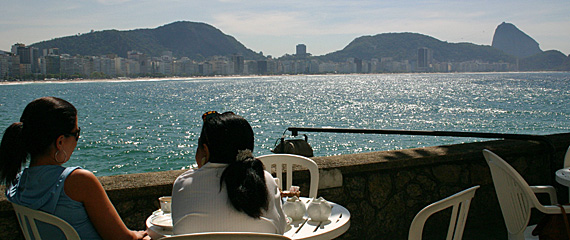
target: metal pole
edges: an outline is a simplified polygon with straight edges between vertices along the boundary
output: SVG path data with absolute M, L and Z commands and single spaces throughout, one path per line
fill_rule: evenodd
M 297 136 L 299 131 L 308 132 L 324 132 L 347 133 L 376 134 L 385 134 L 408 135 L 438 136 L 464 137 L 485 138 L 505 139 L 526 140 L 532 140 L 541 142 L 546 144 L 547 147 L 550 148 L 550 154 L 546 154 L 546 158 L 550 165 L 551 172 L 553 172 L 559 167 L 552 166 L 551 162 L 556 151 L 556 148 L 552 141 L 543 135 L 519 134 L 490 133 L 472 132 L 441 131 L 425 131 L 403 130 L 370 129 L 357 129 L 335 128 L 313 128 L 289 127 L 287 130 L 291 131 L 293 136 Z
M 376 129 L 369 129 L 325 128 L 317 128 L 295 127 L 289 127 L 288 130 L 291 131 L 293 136 L 297 136 L 299 131 L 306 132 L 323 132 L 346 133 L 376 134 L 385 134 L 408 135 L 438 136 L 464 137 L 485 138 L 513 139 L 520 140 L 533 140 L 542 142 L 549 146 L 553 152 L 557 150 L 551 140 L 542 135 L 518 134 L 491 133 L 471 132 L 442 131 L 430 131 L 408 130 L 398 130 Z

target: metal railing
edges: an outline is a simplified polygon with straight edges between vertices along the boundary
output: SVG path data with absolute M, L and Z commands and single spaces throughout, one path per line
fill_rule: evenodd
M 396 130 L 376 129 L 328 128 L 330 127 L 322 128 L 292 127 L 289 127 L 286 131 L 291 131 L 293 136 L 297 136 L 299 132 L 317 132 L 340 133 L 349 133 L 372 134 L 384 134 L 407 135 L 436 136 L 465 137 L 482 138 L 499 139 L 528 140 L 541 142 L 545 144 L 549 151 L 545 156 L 546 162 L 551 162 L 556 152 L 556 148 L 554 144 L 550 139 L 543 135 L 521 134 L 490 133 L 474 132 L 441 131 L 430 131 L 408 130 Z M 550 164 L 550 168 L 551 172 L 555 172 L 560 167 Z M 554 183 L 554 173 L 551 177 Z
M 462 137 L 484 138 L 501 139 L 527 140 L 538 141 L 546 144 L 554 154 L 556 149 L 552 141 L 545 136 L 541 135 L 523 134 L 488 133 L 476 132 L 439 131 L 431 131 L 409 130 L 397 130 L 375 129 L 363 129 L 341 128 L 319 128 L 297 127 L 290 127 L 286 130 L 291 131 L 293 136 L 297 136 L 299 132 L 317 132 L 340 133 L 349 133 L 372 134 L 414 135 L 429 136 L 439 136 Z

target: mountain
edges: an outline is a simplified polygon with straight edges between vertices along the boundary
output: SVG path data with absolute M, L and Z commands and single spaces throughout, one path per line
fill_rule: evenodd
M 496 29 L 493 38 L 492 43 L 492 47 L 499 49 L 507 53 L 520 58 L 525 57 L 531 56 L 542 52 L 543 51 L 539 48 L 539 44 L 532 38 L 525 33 L 518 29 L 514 24 L 502 22 Z
M 98 56 L 108 54 L 115 54 L 126 58 L 128 51 L 135 50 L 151 56 L 161 56 L 163 51 L 171 51 L 175 57 L 188 57 L 192 59 L 200 60 L 206 57 L 214 56 L 218 55 L 223 56 L 228 56 L 234 54 L 240 54 L 247 59 L 261 59 L 263 56 L 247 48 L 231 36 L 225 34 L 218 29 L 209 24 L 183 21 L 179 21 L 152 29 L 139 29 L 126 31 L 110 30 L 93 32 L 79 35 L 64 37 L 32 44 L 31 46 L 42 49 L 51 48 L 59 48 L 61 53 L 66 53 L 72 55 Z
M 566 58 L 566 59 L 561 66 L 562 70 L 569 71 L 570 71 L 570 56 L 569 54 Z
M 519 61 L 519 70 L 524 71 L 559 71 L 561 70 L 566 71 L 570 70 L 570 63 L 569 58 L 562 53 L 558 51 L 554 50 L 549 51 L 541 52 L 531 56 L 524 58 Z
M 478 60 L 488 62 L 513 62 L 514 58 L 507 54 L 490 46 L 477 45 L 470 43 L 450 43 L 442 41 L 432 37 L 416 33 L 385 33 L 372 36 L 364 36 L 357 38 L 347 45 L 344 49 L 318 57 L 323 60 L 328 61 L 344 61 L 348 58 L 352 57 L 364 59 L 391 57 L 395 60 L 405 60 L 416 61 L 418 48 L 426 47 L 432 50 L 433 55 L 433 59 L 442 62 L 457 62 L 474 60 Z
M 558 51 L 551 51 L 543 52 L 536 41 L 521 31 L 512 24 L 503 22 L 496 28 L 492 46 L 467 43 L 451 43 L 439 40 L 433 37 L 417 33 L 384 33 L 371 36 L 362 36 L 355 39 L 347 45 L 344 49 L 314 58 L 324 61 L 343 62 L 350 58 L 356 58 L 367 60 L 374 58 L 380 59 L 384 57 L 389 57 L 397 61 L 405 60 L 417 62 L 418 48 L 428 47 L 435 62 L 460 62 L 471 61 L 516 63 L 518 58 L 520 70 L 570 70 L 570 56 L 565 56 Z M 184 21 L 179 21 L 152 29 L 138 29 L 125 31 L 111 30 L 100 31 L 63 37 L 30 45 L 41 49 L 52 48 L 59 48 L 61 53 L 73 55 L 95 56 L 110 54 L 126 57 L 128 51 L 135 50 L 150 56 L 161 56 L 163 51 L 171 51 L 174 57 L 187 57 L 200 61 L 211 56 L 229 56 L 235 54 L 241 54 L 246 59 L 260 60 L 265 58 L 261 53 L 257 53 L 247 48 L 233 37 L 225 34 L 218 29 L 208 24 Z

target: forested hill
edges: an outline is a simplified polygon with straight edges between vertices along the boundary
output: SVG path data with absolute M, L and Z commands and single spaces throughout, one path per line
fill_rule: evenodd
M 339 61 L 344 61 L 350 57 L 365 59 L 391 57 L 395 60 L 416 60 L 418 48 L 426 47 L 432 50 L 433 55 L 433 59 L 442 62 L 456 62 L 476 60 L 491 62 L 497 62 L 501 61 L 510 62 L 514 61 L 514 57 L 490 46 L 477 45 L 470 43 L 450 43 L 438 40 L 432 37 L 416 33 L 384 33 L 372 36 L 363 36 L 355 39 L 343 49 L 320 57 L 322 60 Z
M 230 56 L 234 54 L 241 54 L 245 59 L 256 60 L 264 59 L 263 55 L 247 48 L 233 37 L 208 24 L 184 21 L 179 21 L 152 29 L 140 29 L 124 31 L 112 30 L 99 31 L 54 39 L 30 45 L 41 49 L 52 48 L 59 48 L 60 52 L 72 55 L 95 56 L 114 54 L 126 58 L 128 51 L 135 50 L 150 56 L 161 56 L 164 51 L 172 51 L 174 58 L 188 57 L 195 60 L 201 61 L 210 56 Z M 500 62 L 517 63 L 517 57 L 495 47 L 470 43 L 451 43 L 418 33 L 383 33 L 372 36 L 362 36 L 355 39 L 347 45 L 344 49 L 324 55 L 314 57 L 323 61 L 343 62 L 350 58 L 356 58 L 367 60 L 374 58 L 379 59 L 389 57 L 396 61 L 406 60 L 417 61 L 418 48 L 426 47 L 430 49 L 434 62 L 454 62 L 479 61 L 491 63 Z M 540 51 L 532 56 L 519 57 L 520 70 L 570 70 L 570 56 L 566 56 L 557 50 L 544 52 Z
M 116 54 L 122 57 L 127 57 L 127 52 L 133 50 L 138 51 L 150 56 L 161 56 L 163 51 L 171 51 L 175 57 L 187 57 L 198 60 L 211 56 L 228 56 L 234 54 L 240 54 L 247 59 L 259 59 L 264 57 L 247 48 L 231 36 L 225 34 L 218 29 L 210 25 L 203 23 L 181 21 L 172 23 L 153 29 L 139 29 L 126 31 L 110 30 L 93 32 L 79 35 L 64 37 L 32 44 L 31 46 L 42 49 L 51 48 L 59 48 L 61 53 L 66 53 L 72 55 L 98 56 L 108 54 Z

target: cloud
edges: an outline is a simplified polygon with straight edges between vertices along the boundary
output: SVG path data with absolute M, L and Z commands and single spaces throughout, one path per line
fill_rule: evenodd
M 468 23 L 472 25 L 478 22 L 473 20 L 485 15 L 485 11 L 451 11 L 453 4 L 447 4 L 444 9 L 436 6 L 416 7 L 404 6 L 400 4 L 381 3 L 370 1 L 345 2 L 347 1 L 320 5 L 310 2 L 301 8 L 288 8 L 278 9 L 279 6 L 272 8 L 280 10 L 264 11 L 238 11 L 214 14 L 212 24 L 232 33 L 239 33 L 243 35 L 274 36 L 304 35 L 308 36 L 325 35 L 335 35 L 352 34 L 357 35 L 407 31 L 426 32 L 426 30 L 452 25 L 456 22 Z M 445 28 L 449 32 L 450 28 Z
M 281 49 L 274 52 L 291 51 L 296 43 L 312 43 L 312 49 L 330 47 L 333 51 L 341 48 L 356 37 L 391 32 L 415 32 L 431 36 L 443 41 L 456 42 L 470 42 L 489 45 L 496 27 L 503 21 L 512 23 L 540 42 L 541 48 L 558 48 L 568 53 L 567 32 L 564 28 L 570 25 L 567 15 L 570 4 L 567 0 L 551 0 L 538 3 L 533 0 L 475 1 L 413 0 L 387 0 L 383 1 L 371 0 L 320 0 L 256 1 L 222 0 L 162 0 L 86 0 L 78 1 L 68 0 L 36 1 L 32 4 L 25 4 L 28 0 L 4 2 L 2 6 L 9 10 L 0 20 L 0 45 L 9 46 L 16 40 L 29 42 L 83 32 L 90 30 L 152 28 L 176 21 L 185 20 L 208 23 L 252 47 L 266 51 L 270 49 Z M 285 47 L 277 46 L 285 43 Z
M 96 2 L 97 2 L 104 5 L 114 5 L 121 4 L 132 1 L 133 0 L 96 0 Z
M 239 32 L 240 34 L 259 35 L 270 35 L 277 36 L 295 34 L 303 34 L 307 32 L 307 26 L 310 24 L 306 22 L 306 17 L 297 12 L 275 12 L 253 13 L 241 12 L 243 13 L 229 13 L 217 14 L 213 17 L 214 21 L 213 25 L 225 30 L 232 32 Z

